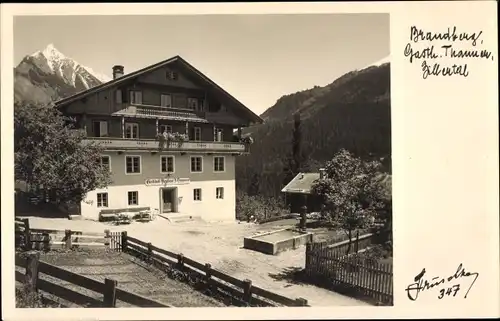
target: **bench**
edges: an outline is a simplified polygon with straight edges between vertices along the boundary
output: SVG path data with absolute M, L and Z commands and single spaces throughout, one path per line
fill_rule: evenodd
M 126 213 L 132 213 L 130 214 L 136 213 L 132 217 L 133 219 L 142 220 L 151 220 L 151 213 L 150 215 L 151 207 L 135 207 L 133 208 L 126 208 L 108 209 L 104 209 L 100 211 L 99 216 L 99 221 L 116 221 L 126 223 L 130 223 L 131 220 L 129 216 L 124 216 L 119 214 Z

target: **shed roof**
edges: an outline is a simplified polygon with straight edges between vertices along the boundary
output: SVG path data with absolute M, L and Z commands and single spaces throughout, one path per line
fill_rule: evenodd
M 299 173 L 280 191 L 287 193 L 291 193 L 310 194 L 311 192 L 311 187 L 314 181 L 320 178 L 320 173 Z

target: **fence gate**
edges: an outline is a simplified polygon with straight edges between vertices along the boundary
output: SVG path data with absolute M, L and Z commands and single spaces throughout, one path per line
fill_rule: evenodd
M 109 239 L 110 244 L 109 245 L 111 250 L 117 251 L 121 251 L 122 250 L 122 246 L 121 242 L 122 236 L 121 232 L 111 232 L 110 235 L 110 241 Z

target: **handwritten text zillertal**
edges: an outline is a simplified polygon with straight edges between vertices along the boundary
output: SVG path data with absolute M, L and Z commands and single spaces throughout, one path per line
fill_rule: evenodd
M 443 32 L 438 32 L 426 31 L 413 25 L 410 29 L 410 41 L 405 45 L 404 54 L 410 63 L 417 63 L 421 61 L 420 65 L 423 79 L 427 79 L 430 76 L 458 76 L 469 77 L 470 68 L 467 62 L 471 59 L 483 59 L 493 61 L 494 59 L 492 52 L 482 47 L 484 45 L 483 34 L 481 30 L 471 32 L 459 31 L 456 26 L 448 28 Z

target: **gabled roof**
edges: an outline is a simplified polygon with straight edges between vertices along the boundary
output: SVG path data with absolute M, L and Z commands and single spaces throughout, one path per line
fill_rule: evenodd
M 280 192 L 291 193 L 310 194 L 312 185 L 314 181 L 320 178 L 320 173 L 298 173 Z
M 298 173 L 280 192 L 288 193 L 311 194 L 311 188 L 315 180 L 320 179 L 320 173 Z M 381 185 L 382 197 L 386 200 L 392 200 L 392 175 L 385 173 L 380 173 L 374 177 L 375 182 Z
M 228 99 L 248 115 L 252 122 L 257 123 L 263 123 L 263 119 L 253 112 L 234 97 L 227 92 L 185 60 L 178 55 L 168 59 L 128 74 L 126 74 L 118 78 L 94 87 L 71 96 L 60 100 L 55 103 L 56 108 L 59 108 L 68 105 L 68 104 L 98 92 L 120 84 L 142 75 L 156 70 L 170 64 L 177 62 L 182 66 L 192 75 L 196 77 L 214 90 L 214 91 Z

